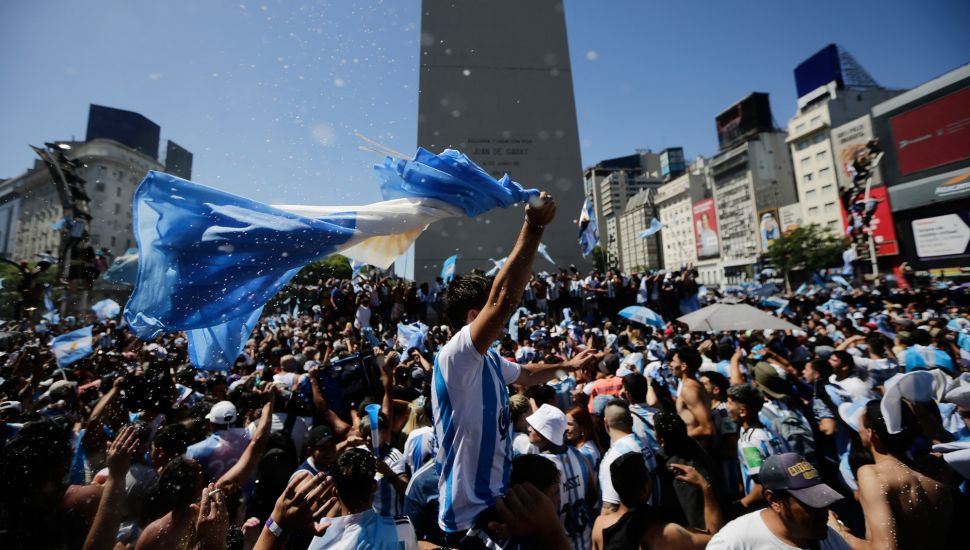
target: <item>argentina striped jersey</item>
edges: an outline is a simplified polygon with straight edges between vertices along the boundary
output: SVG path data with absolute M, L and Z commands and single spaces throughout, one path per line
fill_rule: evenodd
M 404 445 L 404 451 L 405 463 L 412 473 L 421 467 L 434 453 L 434 432 L 432 427 L 421 427 L 413 430 L 409 433 Z
M 597 504 L 598 495 L 594 494 L 593 475 L 593 467 L 584 454 L 574 447 L 568 446 L 562 454 L 544 453 L 540 455 L 549 459 L 555 463 L 560 473 L 560 495 L 561 505 L 559 516 L 569 537 L 573 550 L 587 550 L 591 548 L 592 525 L 595 518 L 593 507 Z
M 473 346 L 469 326 L 464 326 L 441 350 L 436 357 L 432 387 L 432 400 L 436 439 L 438 443 L 436 460 L 439 470 L 439 491 L 440 497 L 439 526 L 446 532 L 464 531 L 472 527 L 475 516 L 495 502 L 508 486 L 511 471 L 512 437 L 508 392 L 506 386 L 518 378 L 521 367 L 502 358 L 493 349 L 481 355 Z
M 788 452 L 788 448 L 785 441 L 767 429 L 750 427 L 741 430 L 738 442 L 738 455 L 745 495 L 750 493 L 754 485 L 753 477 L 759 473 L 761 465 L 768 456 Z
M 416 550 L 418 547 L 415 530 L 406 516 L 388 517 L 379 515 L 371 509 L 356 514 L 323 520 L 331 524 L 323 537 L 314 537 L 307 550 Z
M 634 434 L 630 434 L 612 443 L 610 449 L 606 452 L 600 465 L 599 478 L 603 502 L 620 505 L 620 498 L 614 487 L 609 466 L 618 458 L 627 453 L 634 452 L 642 455 L 648 470 L 654 478 L 653 489 L 650 500 L 652 504 L 659 501 L 659 485 L 656 481 L 657 467 L 656 457 L 652 450 Z

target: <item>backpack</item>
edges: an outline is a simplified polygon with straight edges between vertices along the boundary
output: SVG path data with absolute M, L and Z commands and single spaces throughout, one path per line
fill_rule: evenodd
M 805 426 L 798 414 L 791 410 L 783 409 L 776 413 L 768 407 L 763 407 L 761 413 L 766 421 L 767 426 L 772 432 L 785 441 L 790 450 L 804 457 L 810 462 L 815 462 L 815 443 L 812 431 Z

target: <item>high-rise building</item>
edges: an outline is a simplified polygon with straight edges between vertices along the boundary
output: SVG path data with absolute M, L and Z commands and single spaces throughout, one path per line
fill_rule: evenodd
M 698 264 L 698 258 L 692 212 L 692 203 L 690 193 L 690 188 L 703 188 L 704 182 L 703 161 L 700 167 L 694 168 L 661 186 L 657 191 L 655 198 L 659 221 L 665 225 L 661 233 L 663 265 L 668 269 L 674 270 Z
M 418 144 L 436 153 L 445 148 L 458 148 L 494 176 L 501 177 L 505 173 L 525 186 L 548 190 L 556 200 L 558 215 L 543 237 L 550 255 L 565 265 L 587 266 L 577 243 L 578 230 L 575 223 L 584 201 L 577 122 L 563 6 L 561 0 L 454 2 L 450 0 L 422 0 Z M 474 219 L 457 219 L 438 222 L 419 237 L 404 269 L 418 280 L 428 280 L 438 275 L 444 259 L 458 253 L 457 272 L 492 267 L 489 258 L 501 258 L 510 252 L 522 224 L 522 208 L 497 209 Z
M 618 262 L 623 243 L 619 225 L 619 217 L 627 207 L 627 203 L 641 191 L 657 188 L 664 182 L 660 174 L 661 164 L 661 156 L 646 149 L 635 154 L 601 161 L 584 171 L 584 187 L 588 195 L 592 196 L 600 234 L 602 248 L 606 251 L 610 265 Z
M 767 94 L 753 93 L 719 114 L 716 119 L 721 151 L 711 159 L 710 167 L 717 223 L 716 228 L 712 227 L 713 218 L 710 204 L 694 204 L 695 227 L 699 260 L 714 252 L 715 243 L 719 244 L 720 263 L 726 282 L 738 282 L 755 277 L 761 255 L 780 234 L 779 209 L 797 201 L 786 133 L 774 128 Z
M 900 91 L 881 88 L 847 52 L 831 43 L 795 68 L 796 87 L 799 93 L 798 110 L 789 122 L 787 139 L 790 145 L 797 191 L 803 217 L 807 222 L 820 225 L 835 233 L 840 233 L 844 226 L 837 174 L 840 168 L 831 138 L 831 129 L 844 124 L 869 112 L 873 106 L 900 93 Z
M 872 110 L 873 127 L 885 155 L 880 165 L 882 177 L 886 185 L 902 256 L 914 269 L 932 269 L 935 274 L 961 275 L 970 262 L 970 120 L 970 64 L 958 68 L 875 106 Z

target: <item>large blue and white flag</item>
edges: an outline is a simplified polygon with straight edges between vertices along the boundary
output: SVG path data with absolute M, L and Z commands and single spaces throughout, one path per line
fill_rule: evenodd
M 95 313 L 99 321 L 104 321 L 118 316 L 121 311 L 121 307 L 118 303 L 111 299 L 103 299 L 91 306 L 91 310 Z
M 666 224 L 662 223 L 655 218 L 651 218 L 650 227 L 639 234 L 640 238 L 647 238 L 652 236 L 660 231 L 666 227 Z
M 497 207 L 506 207 L 538 197 L 538 190 L 526 190 L 506 176 L 497 181 L 458 151 L 446 150 L 438 156 L 419 148 L 413 161 L 388 157 L 376 169 L 385 201 L 365 206 L 271 206 L 151 170 L 136 191 L 134 199 L 134 229 L 140 252 L 135 287 L 125 310 L 125 318 L 135 335 L 147 340 L 165 332 L 188 331 L 190 340 L 202 340 L 208 351 L 196 354 L 196 358 L 236 358 L 246 340 L 236 335 L 251 333 L 257 319 L 256 312 L 307 264 L 335 253 L 384 269 L 405 251 L 431 222 L 451 217 L 475 216 Z M 216 368 L 217 364 L 198 365 L 202 368 Z
M 547 248 L 545 244 L 540 242 L 538 246 L 537 252 L 546 260 L 556 266 L 556 263 L 549 254 Z
M 429 329 L 428 326 L 420 322 L 416 322 L 411 324 L 398 323 L 397 328 L 397 344 L 406 351 L 412 348 L 417 348 L 423 351 L 425 350 L 424 341 Z
M 353 259 L 349 259 L 349 263 L 352 270 L 351 280 L 356 280 L 361 272 L 366 263 L 358 261 Z
M 584 202 L 578 221 L 579 229 L 579 242 L 582 253 L 584 257 L 590 254 L 598 242 L 599 236 L 596 217 L 593 208 L 593 202 L 588 196 Z
M 487 276 L 496 276 L 499 270 L 503 267 L 507 260 L 507 256 L 497 260 L 490 258 L 488 259 L 493 263 L 493 267 L 484 274 Z
M 92 326 L 87 326 L 80 329 L 60 335 L 53 340 L 51 344 L 51 350 L 55 357 L 60 368 L 64 368 L 73 363 L 93 353 L 93 347 Z
M 442 264 L 441 277 L 444 283 L 447 284 L 454 279 L 456 268 L 457 254 L 455 254 L 446 259 Z

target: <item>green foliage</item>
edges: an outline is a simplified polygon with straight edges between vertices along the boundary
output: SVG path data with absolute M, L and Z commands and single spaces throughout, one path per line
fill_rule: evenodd
M 349 278 L 352 274 L 352 270 L 348 259 L 342 255 L 336 254 L 307 265 L 302 269 L 292 281 L 293 284 L 306 285 L 315 285 L 319 284 L 321 280 L 334 277 L 339 278 Z
M 595 268 L 598 272 L 603 273 L 606 271 L 606 251 L 599 245 L 595 245 L 592 250 L 590 256 L 594 264 Z
M 797 228 L 774 240 L 765 254 L 766 258 L 778 269 L 785 273 L 801 269 L 813 271 L 840 265 L 842 253 L 848 245 L 847 239 L 836 235 L 815 224 Z

